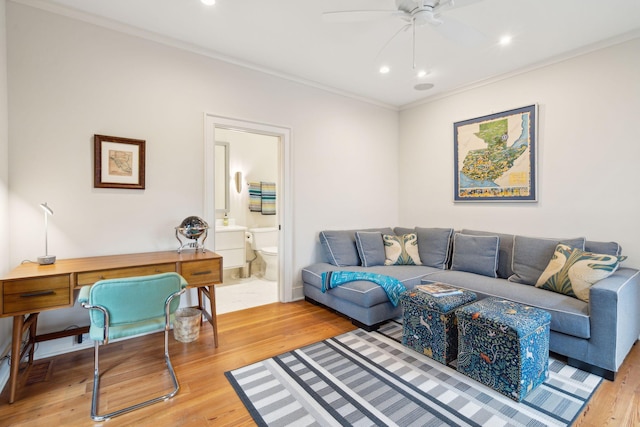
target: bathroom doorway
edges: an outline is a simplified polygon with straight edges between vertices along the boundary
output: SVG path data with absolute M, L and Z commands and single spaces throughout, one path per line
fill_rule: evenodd
M 216 287 L 216 297 L 219 314 L 277 301 L 286 302 L 292 300 L 291 257 L 286 255 L 291 253 L 290 164 L 290 129 L 206 114 L 205 119 L 205 219 L 211 227 L 208 248 L 221 253 L 225 267 L 223 284 Z M 239 250 L 233 249 L 227 250 L 226 242 L 233 236 L 245 235 L 244 256 L 239 258 Z M 238 243 L 231 246 L 237 249 Z

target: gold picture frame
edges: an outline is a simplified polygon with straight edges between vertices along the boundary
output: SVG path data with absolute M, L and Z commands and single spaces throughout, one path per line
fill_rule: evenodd
M 96 134 L 94 138 L 94 188 L 145 189 L 145 140 L 116 137 Z

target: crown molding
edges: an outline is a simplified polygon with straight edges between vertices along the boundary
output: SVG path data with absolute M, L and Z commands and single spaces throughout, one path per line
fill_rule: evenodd
M 393 111 L 399 111 L 399 106 L 393 105 L 345 91 L 310 80 L 305 79 L 222 54 L 200 46 L 139 28 L 96 15 L 59 5 L 43 0 L 6 0 L 10 2 L 31 7 L 94 25 L 182 50 L 262 73 L 341 96 Z

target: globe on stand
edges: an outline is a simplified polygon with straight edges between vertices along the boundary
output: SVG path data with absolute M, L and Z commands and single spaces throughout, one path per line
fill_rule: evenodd
M 177 240 L 181 243 L 178 249 L 178 254 L 184 249 L 193 249 L 197 252 L 200 249 L 203 253 L 205 252 L 204 241 L 206 240 L 209 226 L 204 220 L 196 216 L 189 216 L 183 220 L 181 224 L 177 227 L 175 227 Z M 180 235 L 191 241 L 184 242 L 180 239 Z M 199 243 L 198 239 L 201 237 L 203 238 Z

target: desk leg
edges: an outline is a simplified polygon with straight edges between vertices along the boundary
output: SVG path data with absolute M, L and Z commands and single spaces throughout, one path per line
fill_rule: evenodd
M 10 378 L 10 392 L 9 403 L 13 403 L 15 399 L 17 388 L 17 383 L 19 370 L 22 328 L 24 324 L 24 315 L 13 316 L 12 348 L 11 353 Z
M 197 289 L 198 305 L 198 309 L 203 310 L 203 288 L 199 287 Z M 202 317 L 201 315 L 200 322 L 200 327 L 202 324 Z
M 21 350 L 22 337 L 25 331 L 25 327 L 29 327 L 29 342 L 25 348 L 29 353 L 29 366 L 33 363 L 37 322 L 38 313 L 33 313 L 28 316 L 26 323 L 23 315 L 15 316 L 13 318 L 12 345 L 11 355 L 10 376 L 10 390 L 9 403 L 13 403 L 16 396 L 19 370 L 19 366 L 24 354 Z
M 207 318 L 213 329 L 214 341 L 216 349 L 218 346 L 218 340 L 217 321 L 215 299 L 215 288 L 213 284 L 208 286 L 202 286 L 198 287 L 198 303 L 199 307 L 202 311 L 203 315 Z M 205 309 L 203 303 L 203 293 L 209 300 L 210 304 L 210 308 L 211 316 Z

